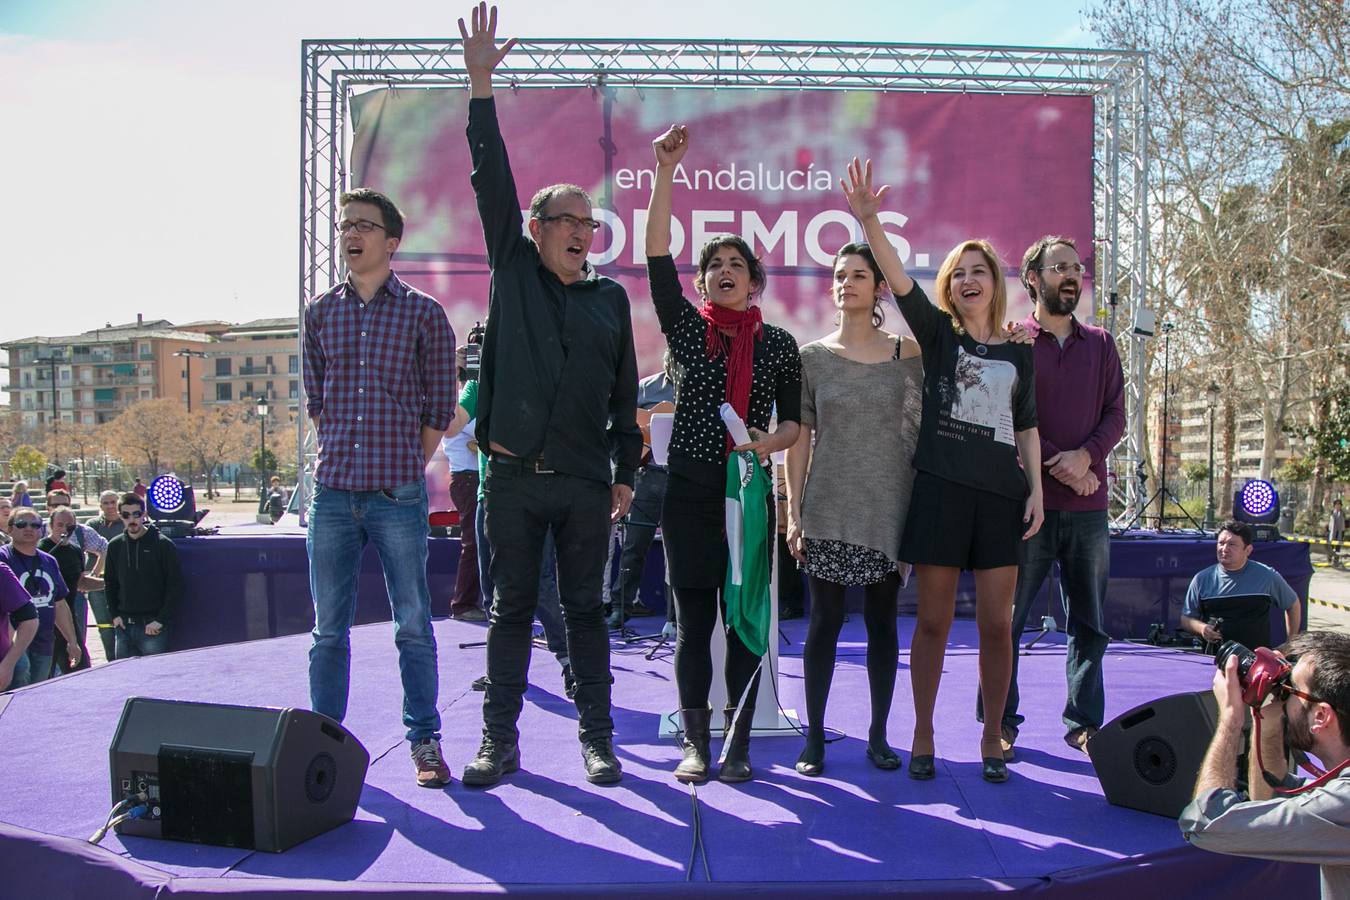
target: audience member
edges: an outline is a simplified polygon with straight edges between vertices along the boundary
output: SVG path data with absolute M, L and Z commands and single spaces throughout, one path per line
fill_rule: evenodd
M 38 629 L 24 656 L 16 661 L 12 686 L 19 687 L 43 681 L 51 677 L 53 669 L 54 636 L 57 631 L 67 640 L 69 654 L 67 658 L 72 666 L 80 664 L 81 651 L 68 602 L 68 591 L 56 559 L 38 548 L 42 519 L 31 507 L 15 510 L 11 518 L 12 544 L 0 548 L 0 559 L 18 579 L 32 601 L 38 613 Z
M 0 497 L 0 547 L 10 542 L 9 529 L 9 521 L 14 507 L 13 502 L 9 497 Z
M 7 566 L 0 566 L 0 692 L 6 691 L 12 686 L 19 660 L 24 658 L 38 630 L 38 613 L 28 593 Z M 14 633 L 11 640 L 11 627 Z
M 140 477 L 134 478 L 134 484 L 132 490 L 136 494 L 143 499 L 148 495 L 148 489 Z
M 74 628 L 80 647 L 80 663 L 72 668 L 66 665 L 66 659 L 75 657 L 75 653 L 67 653 L 67 642 L 62 634 L 55 635 L 53 655 L 57 667 L 62 673 L 77 669 L 88 669 L 90 665 L 87 649 L 87 622 L 88 606 L 82 587 L 102 587 L 102 582 L 85 576 L 86 554 L 77 544 L 75 514 L 69 507 L 57 506 L 51 513 L 48 520 L 48 535 L 39 542 L 39 549 L 51 555 L 56 559 L 67 588 Z
M 1280 574 L 1272 567 L 1251 559 L 1256 532 L 1249 524 L 1229 520 L 1221 525 L 1216 538 L 1217 563 L 1202 570 L 1193 577 L 1185 595 L 1181 620 L 1182 627 L 1214 645 L 1223 640 L 1222 630 L 1202 619 L 1201 601 L 1226 596 L 1262 595 L 1267 597 L 1284 612 L 1287 636 L 1292 637 L 1300 631 L 1302 611 L 1301 603 L 1297 595 Z
M 1345 529 L 1345 515 L 1341 498 L 1336 498 L 1333 502 L 1331 511 L 1328 518 L 1328 536 L 1327 559 L 1332 566 L 1340 566 L 1340 557 L 1341 543 L 1344 539 Z
M 28 493 L 28 482 L 21 480 L 14 482 L 11 497 L 12 505 L 17 508 L 21 506 L 26 507 L 33 507 L 33 502 Z
M 99 637 L 104 649 L 104 658 L 109 661 L 115 660 L 115 642 L 111 615 L 108 610 L 106 589 L 98 589 L 87 592 L 88 603 L 98 627 Z M 118 501 L 120 496 L 116 491 L 105 490 L 99 496 L 100 516 L 90 523 L 90 527 L 104 540 L 109 541 L 124 531 L 123 524 L 118 512 Z M 106 562 L 106 551 L 103 558 L 99 560 L 91 571 L 92 575 L 101 579 Z
M 69 491 L 69 487 L 65 480 L 66 474 L 65 469 L 57 468 L 51 474 L 45 481 L 45 491 L 48 495 L 54 490 L 58 490 Z
M 104 581 L 108 605 L 114 629 L 116 659 L 162 653 L 169 649 L 169 633 L 175 611 L 182 599 L 184 587 L 176 548 L 171 540 L 145 521 L 145 501 L 132 491 L 119 498 L 119 513 L 126 529 L 109 543 L 104 573 Z

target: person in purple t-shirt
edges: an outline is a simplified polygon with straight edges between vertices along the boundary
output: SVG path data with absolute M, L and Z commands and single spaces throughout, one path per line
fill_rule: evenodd
M 1108 491 L 1105 462 L 1124 432 L 1123 372 L 1114 341 L 1107 331 L 1074 319 L 1085 271 L 1072 239 L 1047 235 L 1028 248 L 1021 264 L 1021 279 L 1036 307 L 1024 325 L 1033 334 L 1045 518 L 1044 527 L 1028 541 L 1018 576 L 1013 619 L 1013 673 L 1002 719 L 1004 757 L 1010 759 L 1023 716 L 1019 714 L 1016 646 L 1051 564 L 1059 562 L 1067 628 L 1067 698 L 1062 717 L 1067 730 L 1064 741 L 1085 753 L 1087 742 L 1102 725 L 1104 714 L 1103 659 L 1109 638 L 1101 622 L 1109 571 Z
M 51 677 L 54 634 L 58 629 L 67 642 L 71 669 L 78 665 L 83 656 L 67 600 L 69 593 L 57 562 L 52 556 L 38 549 L 38 537 L 42 524 L 41 516 L 30 508 L 20 508 L 11 517 L 12 544 L 0 548 L 0 562 L 14 574 L 36 608 L 38 615 L 38 628 L 24 658 L 16 661 L 13 686 L 17 687 L 46 680 Z
M 33 603 L 15 575 L 5 566 L 0 566 L 0 616 L 8 617 L 8 624 L 0 618 L 0 691 L 6 691 L 11 685 L 18 660 L 26 655 L 27 650 L 38 630 L 38 613 Z M 16 633 L 12 641 L 9 634 L 11 625 Z

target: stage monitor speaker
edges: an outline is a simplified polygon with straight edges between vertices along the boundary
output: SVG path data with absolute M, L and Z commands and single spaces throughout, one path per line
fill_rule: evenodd
M 1190 800 L 1202 761 L 1216 728 L 1217 704 L 1211 692 L 1203 691 L 1164 697 L 1128 711 L 1107 724 L 1089 741 L 1087 748 L 1107 801 L 1115 805 L 1176 818 Z
M 279 852 L 353 819 L 369 763 L 369 753 L 352 734 L 335 721 L 309 710 L 250 707 L 135 697 L 127 700 L 109 751 L 113 804 L 143 791 L 149 798 L 147 814 L 117 825 L 119 834 Z

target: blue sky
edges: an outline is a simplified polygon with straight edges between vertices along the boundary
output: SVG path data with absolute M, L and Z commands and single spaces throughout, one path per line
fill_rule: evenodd
M 295 313 L 297 296 L 298 108 L 299 43 L 303 38 L 446 37 L 457 35 L 455 19 L 472 8 L 467 3 L 327 0 L 240 0 L 227 4 L 164 0 L 0 0 L 0 102 L 7 137 L 0 144 L 0 169 L 4 174 L 10 276 L 0 339 L 76 332 L 144 314 L 146 318 L 242 320 Z M 591 0 L 568 8 L 554 0 L 501 4 L 502 32 L 529 37 L 660 37 L 1093 46 L 1082 26 L 1082 0 L 1038 3 L 962 2 L 925 3 L 867 0 L 838 4 L 784 0 L 649 2 L 642 0 Z

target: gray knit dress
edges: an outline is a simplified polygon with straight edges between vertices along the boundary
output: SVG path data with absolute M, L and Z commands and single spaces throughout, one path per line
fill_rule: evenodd
M 914 477 L 912 462 L 920 422 L 923 373 L 921 357 L 899 359 L 899 340 L 895 357 L 880 363 L 863 363 L 843 358 L 817 342 L 802 346 L 802 425 L 814 429 L 814 443 L 802 501 L 802 523 L 806 560 L 804 568 L 809 575 L 841 585 L 863 585 L 878 582 L 895 570 Z

